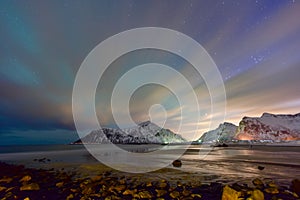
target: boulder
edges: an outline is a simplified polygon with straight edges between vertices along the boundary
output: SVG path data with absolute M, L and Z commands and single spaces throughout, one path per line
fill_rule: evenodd
M 264 196 L 263 192 L 259 191 L 261 190 L 255 189 L 251 192 L 251 197 L 250 198 L 254 200 L 264 200 Z
M 300 180 L 299 179 L 295 179 L 292 181 L 291 188 L 292 190 L 300 196 Z
M 260 170 L 262 170 L 266 167 L 260 166 L 258 166 L 259 171 Z
M 278 189 L 273 187 L 268 187 L 270 188 L 266 188 L 264 191 L 267 193 L 272 194 L 278 194 L 279 192 L 279 190 Z
M 60 187 L 59 188 L 63 186 L 64 184 L 64 182 L 58 182 L 57 184 L 56 182 L 56 187 Z
M 8 188 L 0 186 L 0 192 L 6 190 Z
M 182 165 L 182 164 L 181 160 L 175 160 L 175 162 L 174 160 L 172 164 L 173 166 L 174 167 L 181 167 Z
M 223 188 L 222 199 L 223 200 L 238 200 L 240 195 L 241 195 L 241 193 L 231 188 L 227 185 Z
M 170 193 L 170 197 L 173 199 L 175 199 L 179 197 L 180 195 L 181 194 L 177 191 L 174 191 Z
M 252 181 L 253 185 L 257 187 L 257 188 L 261 188 L 260 189 L 264 187 L 264 183 L 258 178 L 257 178 Z
M 21 179 L 20 180 L 19 182 L 27 182 L 31 180 L 32 179 L 31 176 L 27 175 L 25 176 Z
M 168 191 L 164 190 L 155 189 L 156 193 L 157 193 L 157 197 L 160 197 L 166 194 L 167 192 Z
M 36 190 L 40 190 L 40 188 L 38 184 L 36 183 L 29 183 L 31 184 L 24 185 L 21 187 L 20 188 L 21 191 L 29 191 Z
M 145 199 L 151 199 L 152 197 L 151 193 L 147 191 L 142 191 L 138 193 L 140 197 L 140 198 Z
M 13 179 L 9 177 L 5 177 L 1 179 L 0 180 L 0 184 L 2 182 L 9 183 L 13 181 Z

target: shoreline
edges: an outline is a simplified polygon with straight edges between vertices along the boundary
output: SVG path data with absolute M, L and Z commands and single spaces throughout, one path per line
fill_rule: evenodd
M 185 146 L 194 147 L 217 148 L 219 149 L 236 148 L 251 149 L 251 145 L 253 149 L 264 149 L 262 150 L 273 149 L 271 150 L 281 149 L 287 151 L 293 151 L 298 150 L 300 153 L 300 144 L 276 143 L 255 143 L 251 144 L 249 143 L 245 144 L 233 143 L 224 143 L 228 145 L 228 147 L 214 147 L 210 146 L 214 143 L 203 144 L 187 143 L 189 144 L 183 143 L 179 143 L 175 144 L 114 144 L 114 145 L 122 147 L 123 146 L 136 146 L 134 147 L 150 146 L 152 145 L 157 147 L 159 150 L 159 147 L 163 148 L 165 146 L 180 146 L 178 147 Z M 63 150 L 80 149 L 85 148 L 85 145 L 97 146 L 98 145 L 107 145 L 105 144 L 49 144 L 45 145 L 0 145 L 0 154 L 7 153 L 16 153 L 27 152 L 27 153 L 34 152 L 38 152 L 44 151 L 46 152 L 54 150 L 48 147 L 59 147 Z M 32 148 L 29 152 L 28 147 Z
M 70 171 L 63 169 L 58 170 L 52 169 L 39 169 L 27 168 L 22 165 L 14 165 L 0 162 L 0 196 L 6 199 L 41 199 L 42 196 L 45 199 L 135 199 L 221 199 L 226 197 L 232 200 L 242 198 L 263 199 L 279 198 L 284 199 L 299 199 L 299 195 L 300 180 L 291 180 L 291 187 L 278 185 L 271 179 L 265 180 L 257 178 L 253 179 L 251 184 L 241 183 L 234 179 L 231 184 L 212 182 L 210 184 L 202 183 L 194 178 L 192 174 L 186 173 L 186 177 L 183 181 L 176 178 L 176 173 L 184 173 L 174 170 L 174 177 L 170 178 L 155 176 L 158 174 L 163 174 L 165 170 L 171 169 L 161 169 L 160 172 L 152 172 L 144 174 L 132 174 L 121 172 L 105 167 L 101 169 L 97 166 L 87 165 L 80 169 L 79 167 Z M 80 170 L 85 171 L 89 167 L 96 170 L 94 175 L 87 177 L 80 175 Z
M 242 182 L 251 182 L 251 178 L 261 177 L 262 178 L 271 178 L 283 185 L 289 185 L 292 178 L 296 177 L 300 177 L 300 152 L 293 148 L 280 148 L 276 147 L 259 149 L 254 148 L 250 149 L 246 147 L 216 147 L 211 150 L 208 155 L 202 158 L 199 155 L 203 149 L 199 146 L 193 144 L 181 157 L 182 164 L 181 168 L 175 168 L 171 165 L 164 166 L 170 171 L 165 171 L 164 176 L 169 177 L 175 176 L 176 177 L 184 176 L 184 173 L 192 173 L 195 178 L 207 183 L 211 181 L 227 182 L 231 180 L 239 180 Z M 94 166 L 98 166 L 98 170 L 106 167 L 95 158 L 82 146 L 79 149 L 76 145 L 75 149 L 70 149 L 60 148 L 55 150 L 39 152 L 24 152 L 4 153 L 0 154 L 0 161 L 12 164 L 23 165 L 30 168 L 55 169 L 65 168 L 66 169 L 80 169 L 81 166 Z M 174 152 L 173 148 L 166 150 L 154 162 L 162 162 L 165 156 L 171 157 Z M 144 149 L 148 150 L 153 148 L 151 145 L 146 145 L 142 146 L 129 146 L 125 148 L 128 150 L 138 148 L 139 152 Z M 120 163 L 131 169 L 133 168 L 146 167 L 142 162 L 140 166 L 129 162 Z M 259 170 L 257 166 L 263 166 L 265 170 Z M 176 169 L 179 173 L 172 173 Z M 98 173 L 92 170 L 91 173 Z M 183 147 L 178 146 L 174 149 Z

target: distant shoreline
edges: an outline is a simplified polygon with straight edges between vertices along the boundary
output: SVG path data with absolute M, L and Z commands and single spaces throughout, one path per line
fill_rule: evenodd
M 270 144 L 235 144 L 230 144 L 229 142 L 228 147 L 223 147 L 226 148 L 236 148 L 257 150 L 272 151 L 276 152 L 281 151 L 295 151 L 300 152 L 300 145 L 288 145 Z M 214 148 L 219 148 L 217 147 L 216 147 Z

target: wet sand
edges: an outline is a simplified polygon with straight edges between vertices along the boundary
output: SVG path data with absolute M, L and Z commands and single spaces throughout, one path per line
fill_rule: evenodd
M 216 182 L 221 183 L 230 183 L 239 181 L 250 184 L 253 178 L 274 179 L 278 184 L 288 186 L 293 178 L 300 178 L 300 154 L 299 147 L 260 146 L 256 145 L 251 149 L 244 145 L 209 149 L 209 153 L 204 157 L 199 157 L 204 148 L 198 145 L 191 145 L 187 150 L 185 154 L 181 156 L 182 164 L 182 168 L 175 168 L 171 165 L 166 165 L 164 173 L 156 173 L 156 176 L 167 178 L 175 177 L 178 179 L 185 179 L 185 174 L 192 174 L 192 177 L 204 183 Z M 108 167 L 102 164 L 98 161 L 82 146 L 72 145 L 65 146 L 50 151 L 44 151 L 5 153 L 0 154 L 0 161 L 12 164 L 22 164 L 29 168 L 56 169 L 75 170 L 79 172 L 83 171 L 85 176 L 91 176 L 97 174 L 97 170 L 107 169 Z M 161 158 L 157 158 L 159 162 L 166 157 L 174 154 L 174 149 L 184 147 L 183 146 L 173 146 L 162 153 Z M 144 149 L 152 149 L 152 145 L 139 145 L 135 146 L 127 146 L 131 149 L 137 148 L 139 152 Z M 121 164 L 135 168 L 144 166 L 131 166 L 131 162 Z M 259 165 L 265 168 L 262 170 L 258 169 Z M 42 163 L 38 161 L 45 158 Z M 85 167 L 92 170 L 84 169 Z

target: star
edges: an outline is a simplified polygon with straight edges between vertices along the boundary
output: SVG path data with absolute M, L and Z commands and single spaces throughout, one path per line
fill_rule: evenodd
M 257 64 L 263 61 L 264 60 L 264 56 L 253 56 L 252 54 L 251 58 L 254 63 Z

